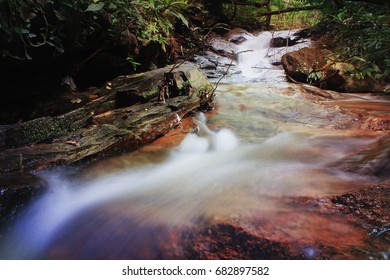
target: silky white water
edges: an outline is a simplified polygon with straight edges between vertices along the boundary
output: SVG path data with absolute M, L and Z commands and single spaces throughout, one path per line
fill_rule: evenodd
M 277 37 L 288 38 L 286 37 L 294 38 L 293 33 L 298 30 L 292 30 L 290 31 L 277 31 L 273 32 L 265 31 L 253 36 L 236 47 L 236 51 L 238 55 L 238 63 L 237 67 L 242 74 L 231 77 L 231 81 L 236 83 L 249 82 L 260 83 L 258 82 L 276 84 L 285 82 L 285 75 L 282 67 L 272 65 L 275 63 L 280 64 L 281 58 L 285 53 L 295 51 L 301 48 L 310 46 L 311 42 L 310 40 L 303 41 L 297 45 L 275 48 L 271 48 L 271 39 Z
M 131 208 L 132 214 L 140 219 L 159 223 L 175 225 L 185 224 L 198 217 L 228 216 L 238 212 L 243 213 L 253 208 L 257 209 L 275 207 L 266 203 L 262 198 L 280 196 L 311 195 L 338 192 L 352 182 L 361 178 L 327 168 L 328 164 L 342 158 L 348 151 L 340 150 L 336 153 L 326 154 L 315 148 L 317 139 L 311 139 L 308 135 L 296 133 L 280 133 L 259 144 L 240 144 L 234 133 L 226 129 L 215 132 L 209 130 L 204 123 L 195 120 L 200 127 L 199 135 L 189 134 L 165 162 L 132 169 L 128 169 L 88 181 L 68 181 L 56 174 L 47 173 L 42 175 L 49 185 L 50 191 L 39 201 L 33 205 L 5 243 L 5 247 L 2 251 L 5 258 L 34 258 L 40 256 L 67 222 L 87 210 L 109 204 L 136 204 L 136 208 Z M 366 140 L 358 140 L 353 144 L 359 146 L 369 142 Z
M 262 32 L 261 34 L 256 36 L 252 39 L 244 42 L 238 46 L 238 64 L 243 76 L 246 77 L 251 78 L 259 76 L 263 72 L 268 69 L 271 69 L 272 67 L 268 58 L 267 57 L 267 53 L 270 46 L 270 41 L 273 35 L 269 32 Z

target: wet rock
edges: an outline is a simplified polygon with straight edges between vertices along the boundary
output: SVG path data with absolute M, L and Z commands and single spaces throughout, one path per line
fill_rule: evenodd
M 205 70 L 216 70 L 218 65 L 219 65 L 219 61 L 217 58 L 216 60 L 211 58 L 210 55 L 206 54 L 204 55 L 206 56 L 201 56 L 195 55 L 194 58 L 194 62 L 198 65 L 200 69 Z
M 172 83 L 169 89 L 169 98 L 166 97 L 165 103 L 156 103 L 160 93 L 160 84 L 165 74 L 173 68 L 168 67 L 144 73 L 127 76 L 121 76 L 109 83 L 98 91 L 97 95 L 102 97 L 88 103 L 84 107 L 60 116 L 43 118 L 8 126 L 2 126 L 0 130 L 1 158 L 0 173 L 37 170 L 60 164 L 69 164 L 108 153 L 131 150 L 151 142 L 157 138 L 162 136 L 179 124 L 182 118 L 199 108 L 203 92 L 211 87 L 206 77 L 195 67 L 189 64 L 185 64 L 171 71 Z
M 306 28 L 305 29 L 301 29 L 295 32 L 294 35 L 296 40 L 299 40 L 305 38 L 310 38 L 312 35 L 312 31 L 313 33 L 312 29 Z
M 315 48 L 310 48 L 306 47 L 293 52 L 288 53 L 283 55 L 281 60 L 283 67 L 287 74 L 295 80 L 304 83 L 308 81 L 308 74 L 314 70 L 322 67 L 326 65 L 327 61 L 327 57 L 331 55 L 331 52 L 327 50 Z
M 234 59 L 236 59 L 237 46 L 233 43 L 228 41 L 223 37 L 215 33 L 212 33 L 209 37 L 207 41 L 207 45 L 209 46 L 212 51 L 220 55 L 228 57 Z
M 296 45 L 297 43 L 297 41 L 292 39 L 288 37 L 287 38 L 281 37 L 273 37 L 271 40 L 270 46 L 274 48 L 284 47 Z
M 213 79 L 217 79 L 222 77 L 222 76 L 237 72 L 236 63 L 234 59 L 230 58 L 208 51 L 206 51 L 203 56 L 195 56 L 194 61 L 200 69 L 208 78 Z
M 247 40 L 253 36 L 248 32 L 248 31 L 241 28 L 234 28 L 225 34 L 224 37 L 226 40 L 235 44 L 239 44 Z
M 304 207 L 308 212 L 319 211 L 323 217 L 327 217 L 329 223 L 334 219 L 341 219 L 345 223 L 354 227 L 354 231 L 349 231 L 340 233 L 338 241 L 332 243 L 333 249 L 328 248 L 322 252 L 322 257 L 336 259 L 389 259 L 390 247 L 389 248 L 390 236 L 390 184 L 386 182 L 378 184 L 361 188 L 358 186 L 353 190 L 347 193 L 325 197 L 310 197 L 288 198 L 293 206 L 297 204 Z M 345 246 L 347 239 L 355 240 L 351 246 Z
M 288 243 L 281 241 L 280 242 L 271 240 L 267 238 L 257 236 L 252 234 L 246 229 L 230 223 L 218 223 L 205 228 L 197 232 L 193 232 L 185 238 L 190 241 L 185 248 L 185 257 L 188 259 L 216 260 L 261 259 L 296 259 L 300 256 L 294 256 L 291 252 Z
M 267 210 L 251 211 L 251 214 L 238 217 L 221 216 L 217 218 L 209 219 L 201 217 L 187 223 L 173 225 L 164 223 L 160 220 L 143 216 L 133 208 L 137 201 L 131 203 L 127 201 L 117 202 L 100 207 L 88 209 L 69 221 L 62 231 L 58 232 L 48 250 L 38 257 L 51 259 L 215 259 L 237 260 L 242 259 L 365 259 L 371 258 L 380 259 L 388 258 L 390 223 L 389 209 L 390 185 L 387 183 L 349 192 L 345 194 L 322 197 L 290 197 L 278 198 L 278 207 Z M 269 197 L 266 201 L 275 202 L 275 197 Z M 151 208 L 151 212 L 160 210 Z M 144 203 L 141 199 L 138 203 Z
M 381 239 L 390 242 L 390 187 L 389 183 L 386 183 L 366 188 L 353 192 L 338 196 L 335 196 L 330 199 L 334 206 L 338 210 L 353 216 L 357 221 L 366 231 L 368 236 Z
M 369 234 L 370 235 L 374 236 L 379 237 L 383 235 L 388 233 L 390 230 L 390 224 L 386 224 L 388 225 L 385 225 L 381 227 L 375 228 L 370 231 Z
M 319 198 L 300 198 L 298 203 L 314 208 L 321 208 L 322 213 L 335 215 L 340 213 L 347 214 L 349 218 L 366 231 L 367 235 L 380 235 L 387 232 L 390 221 L 390 183 L 386 182 L 362 188 L 343 194 Z
M 337 62 L 330 65 L 328 69 L 324 70 L 324 74 L 327 78 L 325 84 L 327 88 L 334 89 L 339 91 L 355 93 L 356 92 L 382 92 L 383 90 L 380 84 L 370 77 L 365 77 L 364 79 L 360 79 L 351 74 L 355 72 L 355 68 L 352 64 L 341 62 Z
M 380 84 L 370 77 L 365 77 L 364 79 L 360 79 L 351 74 L 355 72 L 354 66 L 352 64 L 340 62 L 334 62 L 335 60 L 332 53 L 326 49 L 312 48 L 303 48 L 283 55 L 281 61 L 286 74 L 294 80 L 303 83 L 308 83 L 327 89 L 343 92 L 357 93 L 362 92 L 383 92 L 386 90 Z
M 19 176 L 18 185 L 22 181 L 25 183 L 24 187 L 18 188 L 1 188 L 5 184 L 10 183 L 10 178 L 1 178 L 0 184 L 0 241 L 3 234 L 7 233 L 10 229 L 11 224 L 17 221 L 20 217 L 21 213 L 25 210 L 26 206 L 30 204 L 38 198 L 45 190 L 42 184 L 38 183 L 36 178 L 27 180 L 24 179 L 23 176 Z
M 362 129 L 378 131 L 386 131 L 390 130 L 390 118 L 387 116 L 381 116 L 380 115 L 376 116 L 368 117 L 364 124 L 362 125 Z
M 352 76 L 347 74 L 349 73 L 346 74 L 341 76 L 345 79 L 345 83 L 341 88 L 340 86 L 340 90 L 347 92 L 353 93 L 366 92 L 376 92 L 380 93 L 385 91 L 384 90 L 380 83 L 369 77 L 368 76 L 363 79 L 359 79 L 355 77 L 351 77 Z
M 357 173 L 363 175 L 377 177 L 381 179 L 386 179 L 390 178 L 390 135 L 386 135 L 381 138 L 369 147 L 363 151 L 357 154 L 349 156 L 341 161 L 337 166 L 345 171 Z

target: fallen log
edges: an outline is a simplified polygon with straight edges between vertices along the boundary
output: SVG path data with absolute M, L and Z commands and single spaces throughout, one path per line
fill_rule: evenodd
M 99 96 L 104 95 L 104 98 L 76 110 L 57 117 L 45 117 L 14 125 L 4 126 L 0 129 L 0 155 L 2 159 L 0 166 L 0 173 L 27 172 L 44 169 L 56 165 L 71 164 L 90 158 L 121 152 L 134 150 L 164 135 L 177 126 L 184 117 L 199 109 L 205 90 L 212 88 L 207 79 L 196 67 L 189 64 L 185 64 L 172 71 L 174 84 L 170 89 L 170 97 L 163 103 L 157 101 L 162 81 L 166 72 L 171 71 L 171 66 L 144 73 L 128 76 L 122 76 L 110 82 L 110 86 L 100 89 Z

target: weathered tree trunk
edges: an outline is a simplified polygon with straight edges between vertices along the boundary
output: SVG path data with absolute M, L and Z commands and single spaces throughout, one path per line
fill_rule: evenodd
M 264 2 L 252 2 L 244 1 L 234 0 L 228 1 L 230 0 L 225 0 L 225 2 L 230 2 L 236 5 L 247 6 L 251 6 L 259 8 L 264 7 L 269 5 L 270 1 L 271 0 L 264 0 Z
M 315 10 L 321 9 L 323 7 L 319 5 L 317 7 L 317 5 L 315 6 L 304 6 L 300 7 L 288 8 L 280 10 L 274 11 L 269 11 L 261 13 L 260 16 L 270 16 L 279 14 L 292 12 L 297 11 Z
M 381 5 L 385 5 L 389 6 L 390 5 L 390 1 L 386 0 L 343 0 L 345 1 L 341 0 L 339 0 L 337 1 L 341 3 L 339 4 L 343 4 L 343 7 L 345 2 L 361 2 L 374 4 Z
M 267 15 L 266 18 L 266 24 L 264 24 L 268 27 L 269 27 L 271 23 L 272 15 Z M 270 0 L 268 0 L 268 3 L 266 7 L 267 7 L 267 12 L 270 12 L 271 10 L 270 4 Z
M 171 72 L 173 82 L 169 92 L 170 97 L 166 99 L 164 103 L 158 103 L 158 97 L 161 91 L 161 82 L 164 78 L 164 74 L 171 70 L 172 66 L 144 73 L 127 76 L 121 76 L 111 82 L 109 87 L 102 88 L 96 93 L 100 96 L 97 101 L 69 113 L 55 117 L 45 117 L 14 125 L 0 126 L 0 173 L 3 174 L 43 169 L 54 165 L 75 163 L 87 158 L 100 156 L 107 153 L 132 150 L 151 142 L 167 133 L 180 123 L 181 119 L 200 108 L 203 94 L 212 88 L 207 79 L 196 67 L 189 64 L 184 64 Z

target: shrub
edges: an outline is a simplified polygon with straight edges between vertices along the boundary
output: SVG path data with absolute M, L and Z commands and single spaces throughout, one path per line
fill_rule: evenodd
M 158 41 L 164 48 L 173 29 L 173 22 L 178 19 L 187 24 L 186 20 L 181 12 L 187 5 L 187 0 L 151 0 L 147 1 L 137 0 L 80 0 L 70 1 L 48 0 L 0 0 L 0 53 L 2 57 L 9 57 L 17 59 L 32 59 L 36 53 L 36 49 L 50 50 L 52 55 L 61 54 L 69 48 L 85 47 L 93 35 L 97 35 L 109 38 L 113 38 L 132 26 L 140 27 L 135 31 L 142 41 Z

